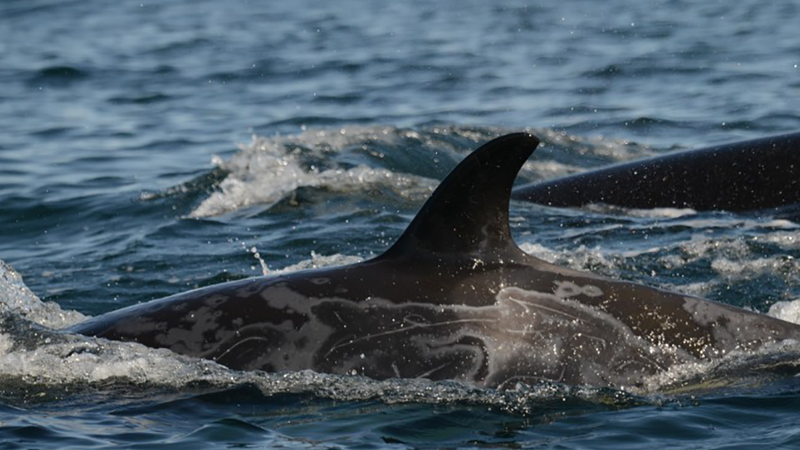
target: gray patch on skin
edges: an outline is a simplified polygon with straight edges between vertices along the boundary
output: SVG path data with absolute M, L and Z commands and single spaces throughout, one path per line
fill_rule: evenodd
M 764 322 L 762 316 L 748 311 L 736 309 L 724 305 L 685 296 L 683 307 L 699 326 L 710 329 L 714 342 L 707 346 L 705 353 L 707 357 L 719 357 L 735 350 L 752 350 L 766 343 L 778 341 L 779 330 L 772 328 Z
M 298 293 L 292 289 L 285 282 L 279 282 L 270 285 L 259 292 L 259 296 L 266 301 L 268 305 L 276 309 L 281 309 L 292 310 L 302 314 L 308 315 L 310 312 L 310 306 L 315 302 L 307 297 Z
M 643 375 L 655 373 L 678 361 L 695 360 L 681 349 L 669 346 L 657 346 L 639 337 L 625 324 L 601 310 L 558 295 L 525 290 L 517 288 L 508 288 L 498 293 L 498 300 L 516 303 L 522 309 L 522 313 L 517 312 L 517 320 L 524 325 L 529 344 L 525 352 L 525 358 L 532 358 L 542 366 L 538 369 L 551 374 L 561 372 L 562 378 L 550 379 L 569 383 L 629 385 L 637 383 Z M 567 291 L 572 295 L 594 291 L 594 286 L 579 286 L 572 284 Z M 508 361 L 497 358 L 497 368 L 503 367 Z
M 568 298 L 583 295 L 590 297 L 598 297 L 603 295 L 603 291 L 599 287 L 592 285 L 588 285 L 580 286 L 575 283 L 567 281 L 555 281 L 556 288 L 555 295 L 560 298 Z

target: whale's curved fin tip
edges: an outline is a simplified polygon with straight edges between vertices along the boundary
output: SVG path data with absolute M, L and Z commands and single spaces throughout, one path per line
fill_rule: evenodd
M 401 237 L 382 257 L 389 258 L 414 258 L 421 254 L 430 255 L 464 255 L 469 258 L 490 261 L 524 254 L 515 244 L 510 232 L 509 219 L 509 202 L 514 181 L 520 169 L 539 144 L 539 138 L 529 133 L 515 133 L 502 136 L 488 142 L 467 156 L 442 182 L 422 208 Z

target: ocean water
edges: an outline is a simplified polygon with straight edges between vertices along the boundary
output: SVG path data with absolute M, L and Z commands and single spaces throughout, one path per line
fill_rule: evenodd
M 544 142 L 519 175 L 520 184 L 646 156 L 800 130 L 800 5 L 792 1 L 503 1 L 295 2 L 213 1 L 134 2 L 9 0 L 0 2 L 0 443 L 0 449 L 179 448 L 518 448 L 711 449 L 800 448 L 800 381 L 795 375 L 800 345 L 791 343 L 664 375 L 642 392 L 543 383 L 500 392 L 444 382 L 370 379 L 303 372 L 273 374 L 240 372 L 165 351 L 71 335 L 57 330 L 93 315 L 202 286 L 259 275 L 349 263 L 380 254 L 397 238 L 438 182 L 473 148 L 500 134 L 528 129 Z M 679 291 L 800 322 L 800 209 L 735 214 L 684 210 L 560 209 L 515 202 L 511 207 L 513 233 L 524 250 L 559 265 Z

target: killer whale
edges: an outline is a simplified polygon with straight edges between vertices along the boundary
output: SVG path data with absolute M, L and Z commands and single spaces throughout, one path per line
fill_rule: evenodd
M 517 173 L 539 143 L 537 137 L 522 133 L 498 137 L 468 155 L 441 183 L 397 241 L 379 257 L 356 264 L 247 279 L 197 289 L 93 317 L 69 329 L 73 332 L 120 341 L 132 341 L 180 354 L 209 359 L 237 370 L 287 371 L 308 369 L 327 373 L 364 375 L 375 379 L 418 378 L 455 380 L 476 386 L 502 388 L 522 382 L 551 381 L 565 384 L 642 388 L 648 379 L 678 364 L 708 361 L 736 350 L 748 351 L 773 342 L 800 338 L 800 326 L 727 305 L 555 266 L 523 252 L 512 239 L 509 224 L 510 193 Z
M 688 208 L 699 211 L 720 210 L 736 212 L 774 208 L 800 203 L 800 132 L 668 154 L 610 166 L 561 178 L 528 184 L 515 189 L 511 198 L 557 207 L 572 207 L 590 204 L 605 204 L 638 209 L 650 209 L 659 207 Z

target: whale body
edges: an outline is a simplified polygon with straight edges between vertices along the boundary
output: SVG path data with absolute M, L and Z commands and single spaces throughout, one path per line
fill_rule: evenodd
M 465 158 L 443 181 L 393 246 L 376 258 L 351 265 L 240 280 L 197 289 L 97 316 L 73 327 L 70 331 L 114 340 L 131 341 L 213 361 L 237 370 L 291 371 L 308 369 L 326 373 L 362 375 L 376 379 L 415 378 L 458 381 L 481 387 L 503 388 L 521 382 L 549 381 L 576 385 L 642 387 L 648 378 L 679 364 L 709 361 L 737 350 L 748 351 L 770 343 L 800 338 L 800 326 L 724 304 L 555 266 L 523 252 L 512 239 L 509 224 L 509 199 L 516 174 L 538 144 L 536 136 L 520 133 L 494 139 Z
M 735 212 L 782 207 L 800 203 L 800 132 L 747 141 L 726 144 L 700 149 L 673 153 L 610 166 L 569 176 L 521 186 L 514 190 L 511 198 L 557 207 L 572 207 L 590 204 L 605 204 L 638 209 L 649 209 L 661 207 L 688 208 L 698 211 L 723 210 Z

